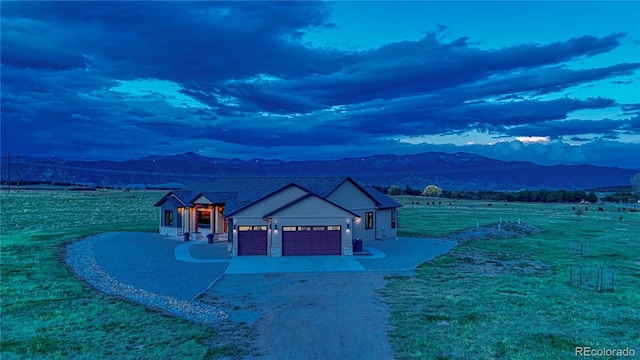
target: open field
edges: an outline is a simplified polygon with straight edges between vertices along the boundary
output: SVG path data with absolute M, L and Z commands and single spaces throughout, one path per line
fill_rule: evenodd
M 575 347 L 634 349 L 640 357 L 640 220 L 639 213 L 619 212 L 617 205 L 602 205 L 604 212 L 597 211 L 599 206 L 587 205 L 591 208 L 579 217 L 572 209 L 573 204 L 539 204 L 493 203 L 490 208 L 487 202 L 434 199 L 419 197 L 398 197 L 405 207 L 400 210 L 400 228 L 405 235 L 436 237 L 467 228 L 490 224 L 497 227 L 499 220 L 516 222 L 520 220 L 542 229 L 540 233 L 520 238 L 470 241 L 454 247 L 449 253 L 422 265 L 416 277 L 393 277 L 382 294 L 391 309 L 391 341 L 398 357 L 405 359 L 553 359 L 574 358 Z M 604 268 L 602 291 L 596 289 L 597 278 L 591 270 L 597 271 L 599 264 Z M 579 281 L 578 267 L 583 264 L 583 286 L 574 284 Z M 614 270 L 614 290 L 610 291 L 610 268 Z M 568 285 L 572 274 L 574 286 Z
M 194 359 L 211 357 L 216 353 L 204 344 L 216 334 L 212 328 L 195 324 L 103 294 L 83 284 L 62 264 L 60 256 L 67 241 L 106 231 L 157 231 L 156 210 L 153 205 L 162 192 L 144 191 L 120 192 L 22 191 L 18 193 L 1 193 L 1 216 L 2 306 L 1 320 L 2 358 L 52 358 L 56 359 L 77 358 L 95 359 L 100 358 L 187 358 Z
M 401 236 L 440 237 L 479 225 L 497 227 L 501 216 L 506 228 L 519 220 L 543 229 L 540 233 L 521 238 L 468 241 L 453 248 L 449 253 L 423 265 L 415 277 L 391 277 L 381 294 L 391 309 L 390 340 L 399 358 L 488 359 L 556 359 L 573 358 L 575 346 L 618 348 L 632 347 L 640 354 L 640 223 L 639 213 L 618 212 L 618 206 L 604 205 L 601 213 L 593 205 L 580 217 L 571 210 L 572 204 L 537 204 L 495 203 L 433 199 L 398 197 L 405 207 L 400 210 Z M 144 191 L 120 192 L 22 191 L 18 194 L 1 193 L 1 247 L 2 275 L 1 320 L 2 358 L 216 358 L 217 354 L 233 352 L 229 349 L 212 349 L 208 347 L 216 333 L 213 328 L 172 317 L 99 292 L 85 285 L 71 274 L 60 260 L 67 241 L 106 231 L 157 231 L 157 214 L 152 205 L 164 192 Z M 604 274 L 602 292 L 589 283 L 596 279 L 586 271 L 599 265 L 615 270 L 615 289 L 609 290 L 609 273 Z M 570 264 L 585 265 L 583 286 L 570 286 Z M 578 281 L 574 270 L 573 281 Z

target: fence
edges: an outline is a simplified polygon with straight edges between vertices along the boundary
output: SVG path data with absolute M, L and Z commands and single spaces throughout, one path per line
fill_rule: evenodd
M 615 272 L 613 267 L 593 266 L 587 266 L 571 264 L 569 267 L 569 285 L 600 291 L 607 291 L 614 292 L 615 288 Z
M 577 242 L 572 240 L 569 244 L 569 252 L 576 255 L 583 256 L 590 256 L 591 254 L 589 243 L 588 241 L 581 241 Z

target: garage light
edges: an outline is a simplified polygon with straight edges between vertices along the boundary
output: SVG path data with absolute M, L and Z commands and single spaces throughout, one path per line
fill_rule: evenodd
M 346 228 L 348 230 L 350 230 L 350 225 L 351 224 L 347 223 Z
M 274 226 L 274 230 L 278 230 L 278 226 L 276 223 Z

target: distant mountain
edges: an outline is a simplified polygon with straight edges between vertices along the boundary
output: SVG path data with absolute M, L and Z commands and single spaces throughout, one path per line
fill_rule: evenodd
M 639 171 L 619 168 L 587 165 L 568 165 L 545 166 L 529 162 L 513 161 L 507 162 L 467 153 L 450 154 L 433 152 L 401 156 L 392 154 L 321 161 L 287 161 L 259 159 L 243 160 L 205 157 L 191 152 L 168 156 L 153 156 L 120 162 L 114 161 L 67 161 L 55 158 L 41 159 L 22 157 L 20 164 L 20 179 L 106 186 L 157 186 L 158 184 L 200 182 L 212 177 L 245 176 L 290 176 L 347 175 L 367 184 L 386 186 L 395 184 L 404 187 L 408 185 L 414 189 L 421 189 L 430 183 L 449 190 L 482 190 L 557 189 L 578 190 L 608 186 L 629 185 L 631 177 Z M 6 181 L 8 174 L 8 158 L 2 157 L 2 179 Z M 11 179 L 15 182 L 17 175 L 17 163 L 11 163 Z

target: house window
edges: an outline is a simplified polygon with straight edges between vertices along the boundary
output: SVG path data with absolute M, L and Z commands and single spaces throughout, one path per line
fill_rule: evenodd
M 366 212 L 365 215 L 365 229 L 372 229 L 374 225 L 373 224 L 373 212 Z
M 169 226 L 173 225 L 173 211 L 171 210 L 165 210 L 164 215 L 164 225 Z
M 396 210 L 394 209 L 395 210 L 391 210 L 391 227 L 392 229 L 396 228 L 396 220 L 397 216 L 396 215 Z
M 211 211 L 198 211 L 197 214 L 197 221 L 198 227 L 209 227 L 211 223 Z

